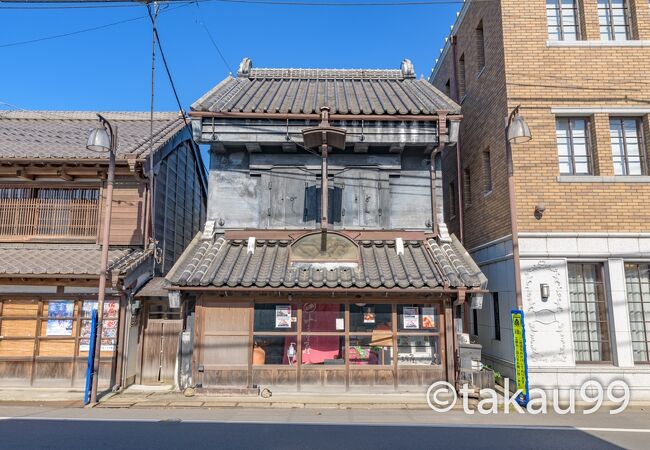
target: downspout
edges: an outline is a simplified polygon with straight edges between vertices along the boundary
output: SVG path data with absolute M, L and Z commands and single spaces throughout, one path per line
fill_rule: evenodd
M 461 151 L 461 138 L 459 132 L 458 140 L 456 144 L 456 153 L 457 175 L 458 184 L 457 188 L 458 196 L 458 208 L 459 230 L 459 239 L 461 243 L 464 243 L 464 183 L 462 170 Z M 460 105 L 461 101 L 458 79 L 457 56 L 457 35 L 451 36 L 452 58 L 452 68 L 454 81 L 456 102 Z
M 436 162 L 437 156 L 441 154 L 445 147 L 448 139 L 448 133 L 446 124 L 447 114 L 443 112 L 439 112 L 437 125 L 438 131 L 438 145 L 432 153 L 430 163 L 431 202 L 431 221 L 432 231 L 435 237 L 439 237 L 439 226 L 437 214 L 437 192 L 436 183 L 437 179 L 436 166 Z

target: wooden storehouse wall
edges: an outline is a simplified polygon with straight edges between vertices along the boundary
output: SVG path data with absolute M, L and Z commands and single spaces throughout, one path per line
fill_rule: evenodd
M 162 259 L 159 269 L 164 274 L 169 270 L 205 222 L 205 193 L 200 181 L 201 173 L 198 164 L 202 163 L 196 159 L 188 141 L 180 143 L 161 163 L 155 180 L 154 219 L 155 236 L 162 251 Z

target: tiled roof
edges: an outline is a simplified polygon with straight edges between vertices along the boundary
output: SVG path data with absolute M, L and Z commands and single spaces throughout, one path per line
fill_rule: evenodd
M 450 243 L 441 243 L 433 239 L 404 241 L 404 255 L 398 255 L 395 240 L 370 240 L 357 241 L 360 251 L 360 260 L 356 263 L 307 263 L 290 261 L 290 240 L 256 240 L 254 253 L 249 254 L 247 250 L 247 240 L 228 240 L 221 234 L 205 240 L 200 233 L 192 242 L 167 277 L 173 286 L 196 286 L 273 288 L 284 287 L 315 288 L 432 288 L 472 288 L 481 286 L 484 276 L 455 239 Z
M 85 149 L 89 130 L 100 125 L 95 112 L 51 111 L 1 111 L 0 116 L 0 158 L 59 159 L 99 159 L 108 158 L 107 153 L 97 153 Z M 118 126 L 118 158 L 145 158 L 149 152 L 150 128 L 149 113 L 139 112 L 108 112 L 102 114 L 114 125 Z M 178 113 L 154 113 L 154 152 L 184 127 L 184 121 Z
M 166 288 L 169 284 L 164 277 L 154 277 L 145 284 L 135 295 L 136 298 L 151 297 L 166 297 L 168 293 Z
M 101 246 L 92 244 L 0 244 L 0 275 L 9 276 L 26 276 L 49 275 L 74 276 L 99 276 L 100 270 Z M 138 248 L 110 248 L 109 253 L 109 270 L 113 273 L 122 274 L 134 269 L 147 260 L 151 255 L 151 250 L 145 250 Z
M 333 114 L 392 115 L 433 115 L 440 111 L 460 114 L 460 106 L 455 103 L 425 80 L 416 80 L 411 62 L 405 59 L 400 70 L 326 69 L 255 69 L 250 66 L 250 61 L 245 59 L 240 66 L 237 78 L 228 77 L 191 106 L 194 111 L 223 112 L 267 113 L 313 114 L 319 113 L 322 106 L 328 106 Z

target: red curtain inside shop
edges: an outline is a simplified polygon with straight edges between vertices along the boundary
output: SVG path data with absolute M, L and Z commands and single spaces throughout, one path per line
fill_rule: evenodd
M 305 336 L 304 333 L 317 332 L 327 332 L 344 331 L 336 329 L 336 319 L 340 317 L 340 305 L 336 304 L 304 304 L 302 318 L 302 364 L 321 364 L 327 360 L 340 359 L 340 336 Z M 295 337 L 288 337 L 285 339 L 284 360 L 285 365 L 289 363 L 289 350 L 292 344 L 297 352 L 297 343 Z M 291 364 L 297 363 L 297 355 L 292 358 Z

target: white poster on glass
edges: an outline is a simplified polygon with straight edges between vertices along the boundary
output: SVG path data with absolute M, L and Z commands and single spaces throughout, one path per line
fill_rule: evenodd
M 419 329 L 419 316 L 418 307 L 403 307 L 403 325 L 404 329 Z
M 291 309 L 291 305 L 276 305 L 275 328 L 291 328 L 292 318 Z

